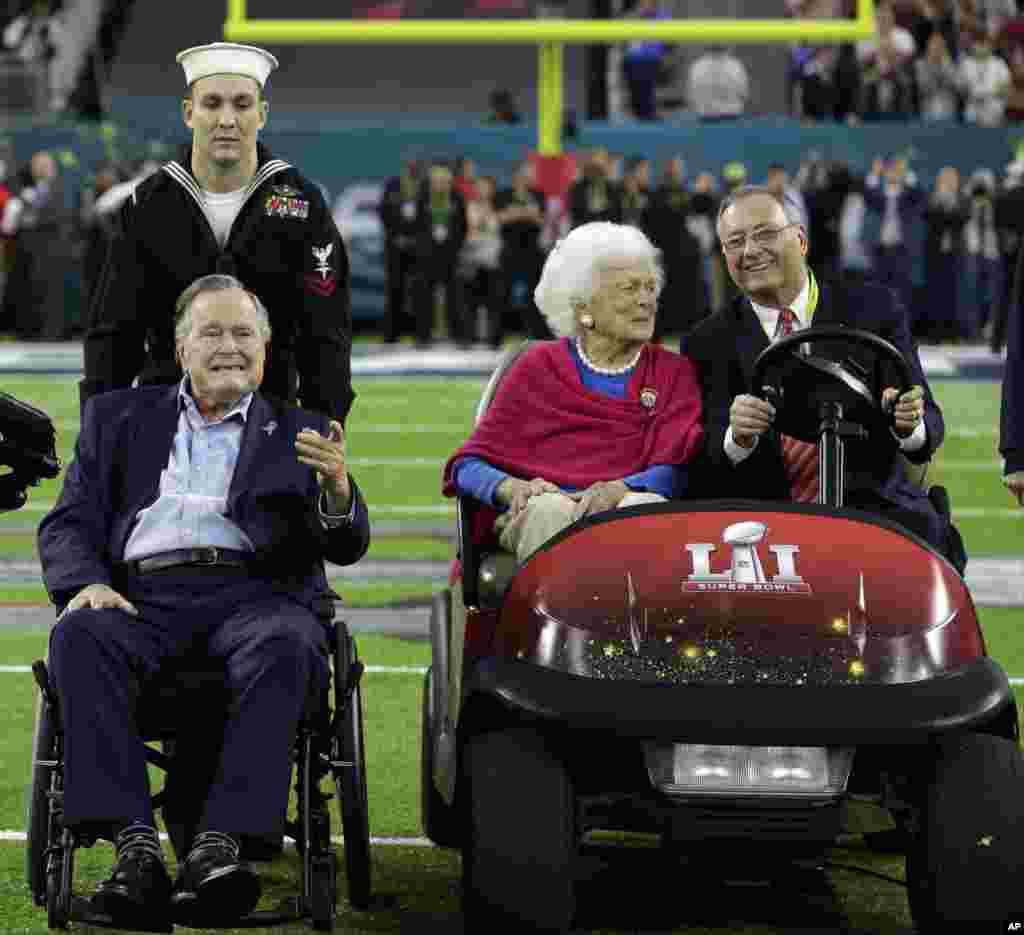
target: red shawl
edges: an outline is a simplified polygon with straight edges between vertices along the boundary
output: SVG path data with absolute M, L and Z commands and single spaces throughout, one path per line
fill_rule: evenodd
M 568 338 L 532 346 L 515 363 L 503 379 L 491 404 L 470 438 L 445 464 L 443 490 L 446 496 L 456 495 L 453 467 L 460 458 L 477 457 L 514 476 L 525 479 L 541 477 L 561 487 L 584 488 L 596 482 L 620 479 L 655 465 L 682 465 L 689 461 L 702 444 L 701 395 L 694 367 L 688 358 L 650 344 L 645 345 L 621 400 L 588 390 L 581 381 Z

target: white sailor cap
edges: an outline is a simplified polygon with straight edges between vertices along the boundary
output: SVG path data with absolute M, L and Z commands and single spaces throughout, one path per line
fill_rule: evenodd
M 196 81 L 214 75 L 239 75 L 252 78 L 263 88 L 271 71 L 278 67 L 278 61 L 272 54 L 256 47 L 224 42 L 215 43 L 189 48 L 177 54 L 176 59 L 184 68 L 187 87 Z

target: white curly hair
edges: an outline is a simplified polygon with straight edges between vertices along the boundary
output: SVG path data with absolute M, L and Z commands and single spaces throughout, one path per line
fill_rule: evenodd
M 664 283 L 661 253 L 640 229 L 633 226 L 608 222 L 590 222 L 575 228 L 552 249 L 546 261 L 534 295 L 535 302 L 555 336 L 573 336 L 577 331 L 576 307 L 592 300 L 599 269 L 627 262 L 651 262 L 655 269 L 659 294 Z

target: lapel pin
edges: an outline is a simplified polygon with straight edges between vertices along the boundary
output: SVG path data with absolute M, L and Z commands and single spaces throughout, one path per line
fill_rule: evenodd
M 642 390 L 640 394 L 640 401 L 642 406 L 649 410 L 654 408 L 657 400 L 657 393 L 654 389 L 645 387 Z
M 272 420 L 265 425 L 262 430 L 266 433 L 269 438 L 272 433 L 276 430 L 277 426 L 277 422 Z

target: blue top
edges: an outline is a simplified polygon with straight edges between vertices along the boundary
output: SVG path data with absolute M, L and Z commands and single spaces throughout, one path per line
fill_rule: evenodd
M 470 496 L 490 506 L 503 510 L 507 507 L 495 500 L 496 488 L 510 475 L 480 458 L 468 457 L 459 460 L 455 467 L 455 482 L 459 493 Z M 686 488 L 687 472 L 683 467 L 671 465 L 654 465 L 643 471 L 621 479 L 631 490 L 652 492 L 667 498 L 681 495 Z M 583 385 L 591 391 L 622 400 L 625 396 L 626 388 L 632 375 L 632 370 L 616 375 L 599 374 L 586 366 L 579 355 L 575 341 L 570 341 L 569 345 Z M 570 491 L 580 488 L 566 487 Z

